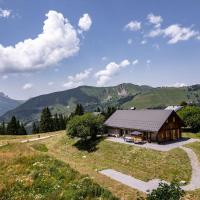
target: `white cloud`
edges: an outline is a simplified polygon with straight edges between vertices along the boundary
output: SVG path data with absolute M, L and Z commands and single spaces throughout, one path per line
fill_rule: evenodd
M 83 17 L 82 16 L 79 20 L 78 26 L 79 26 L 81 30 L 86 31 L 88 31 L 90 28 L 92 24 L 92 21 L 89 15 L 88 14 L 84 14 Z
M 0 44 L 0 72 L 8 72 L 6 73 L 21 72 L 34 71 L 57 64 L 60 61 L 74 55 L 79 51 L 80 47 L 80 41 L 77 35 L 77 31 L 62 14 L 52 10 L 46 14 L 47 19 L 44 21 L 43 32 L 34 39 L 27 39 L 23 41 L 18 43 L 14 46 L 9 46 L 5 47 Z
M 178 82 L 174 84 L 169 86 L 170 87 L 183 87 L 187 86 L 187 84 Z
M 150 65 L 151 64 L 151 60 L 148 59 L 146 62 L 147 65 Z
M 95 75 L 95 76 L 97 79 L 97 84 L 98 86 L 102 86 L 106 84 L 111 78 L 113 76 L 122 69 L 131 64 L 130 63 L 126 58 L 125 60 L 124 60 L 120 63 L 118 64 L 114 62 L 112 62 L 106 65 L 105 69 L 103 70 L 98 71 Z
M 107 60 L 107 56 L 106 58 L 105 56 L 101 58 L 103 62 L 104 61 Z
M 199 33 L 199 32 L 194 30 L 190 27 L 184 27 L 178 24 L 173 24 L 164 29 L 158 28 L 157 28 L 151 31 L 150 32 L 148 35 L 150 37 L 154 37 L 161 36 L 169 38 L 168 44 L 174 44 L 181 41 L 185 41 L 190 39 L 198 35 Z
M 126 26 L 125 24 L 125 29 L 127 29 L 131 31 L 137 31 L 141 29 L 141 22 L 135 21 L 130 21 Z
M 83 80 L 87 78 L 88 78 L 88 77 L 90 74 L 92 70 L 92 68 L 90 68 L 85 70 L 83 71 L 85 72 L 81 72 L 77 74 L 74 76 L 68 76 L 68 79 L 71 81 L 78 82 Z
M 8 75 L 3 75 L 2 78 L 4 80 L 8 79 Z
M 126 59 L 122 61 L 119 65 L 121 67 L 125 67 L 129 65 L 130 65 L 130 64 L 129 60 Z
M 0 18 L 7 18 L 11 16 L 11 12 L 13 11 L 9 10 L 0 8 Z
M 143 43 L 143 45 L 147 43 L 147 41 L 146 40 L 142 40 L 141 43 L 142 45 Z
M 160 45 L 158 44 L 154 44 L 151 46 L 158 50 L 160 49 Z
M 92 68 L 88 68 L 90 69 L 87 69 L 82 72 L 75 74 L 77 75 L 72 76 L 68 76 L 68 80 L 67 82 L 63 84 L 63 88 L 64 87 L 68 89 L 80 86 L 82 83 L 82 81 L 88 78 L 92 71 Z
M 83 83 L 81 82 L 76 82 L 78 83 L 71 81 L 69 81 L 65 83 L 64 82 L 63 87 L 65 87 L 67 89 L 71 89 L 79 86 Z
M 131 42 L 133 42 L 131 38 L 129 38 L 127 42 L 129 45 L 133 43 Z
M 163 34 L 163 30 L 160 29 L 160 28 L 156 28 L 158 29 L 151 30 L 148 35 L 150 37 L 154 37 L 159 36 Z
M 139 63 L 138 59 L 135 59 L 132 63 L 132 65 L 135 65 Z
M 153 24 L 154 24 L 156 28 L 160 27 L 161 23 L 163 22 L 163 18 L 161 16 L 157 16 L 151 13 L 147 16 L 148 21 Z
M 26 83 L 22 88 L 23 90 L 27 90 L 32 88 L 34 86 L 30 83 Z
M 180 25 L 176 24 L 170 26 L 165 29 L 164 30 L 164 35 L 165 37 L 169 37 L 171 39 L 167 42 L 170 44 L 174 44 L 180 41 L 188 40 L 189 39 L 197 35 L 198 33 L 198 32 L 193 30 L 189 27 L 181 27 Z
M 48 82 L 49 87 L 50 86 L 54 85 L 54 82 Z

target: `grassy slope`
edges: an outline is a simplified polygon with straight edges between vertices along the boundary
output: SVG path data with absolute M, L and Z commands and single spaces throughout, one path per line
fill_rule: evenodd
M 47 133 L 38 134 L 22 135 L 0 135 L 0 145 L 3 145 L 9 143 L 13 143 L 20 142 L 22 140 L 34 138 L 38 138 L 40 135 L 41 137 L 48 136 L 57 134 L 61 133 L 58 131 L 57 132 L 53 132 Z
M 14 149 L 8 151 L 3 156 L 2 151 L 2 147 L 0 147 L 0 161 L 8 162 L 8 169 L 3 168 L 4 165 L 0 165 L 0 176 L 3 175 L 6 170 L 9 170 L 9 173 L 15 172 L 15 167 L 21 169 L 26 172 L 25 168 L 29 168 L 29 166 L 22 166 L 13 164 L 17 159 L 13 160 L 17 153 L 19 157 L 29 156 L 33 153 L 39 155 L 32 148 L 54 157 L 65 162 L 82 174 L 88 174 L 98 183 L 104 187 L 107 188 L 120 198 L 126 200 L 131 200 L 136 199 L 138 191 L 130 188 L 96 172 L 98 170 L 108 168 L 112 168 L 134 176 L 143 180 L 148 180 L 154 178 L 162 178 L 169 181 L 175 177 L 180 180 L 189 180 L 191 169 L 186 154 L 180 149 L 176 149 L 172 151 L 164 153 L 160 153 L 156 151 L 143 149 L 121 144 L 114 143 L 106 141 L 101 141 L 97 146 L 97 150 L 93 152 L 81 151 L 74 146 L 74 141 L 66 137 L 64 131 L 61 131 L 59 136 L 27 144 L 25 146 L 30 145 L 31 148 L 24 148 L 24 144 L 19 146 L 14 145 Z M 185 199 L 198 200 L 200 199 L 200 190 L 188 193 Z M 9 180 L 12 176 L 5 175 Z M 199 145 L 194 147 L 199 151 Z M 10 136 L 8 140 L 14 141 Z M 2 186 L 0 183 L 0 190 Z
M 200 139 L 200 133 L 193 133 L 186 132 L 182 133 L 182 136 L 188 138 L 193 138 Z
M 136 199 L 137 190 L 130 190 L 128 187 L 111 180 L 108 178 L 97 173 L 96 171 L 107 168 L 111 168 L 117 170 L 135 177 L 146 181 L 150 179 L 157 178 L 164 179 L 170 181 L 174 178 L 176 178 L 179 180 L 184 180 L 189 181 L 191 174 L 191 169 L 187 155 L 180 149 L 176 149 L 169 152 L 160 152 L 134 147 L 132 146 L 114 143 L 107 141 L 101 141 L 97 146 L 97 150 L 93 152 L 81 151 L 77 149 L 74 145 L 74 140 L 70 139 L 63 135 L 62 137 L 52 140 L 46 144 L 49 150 L 48 152 L 55 157 L 64 161 L 70 164 L 73 168 L 77 169 L 80 173 L 87 174 L 95 178 L 95 181 L 109 189 L 115 194 L 121 198 L 128 199 Z
M 89 177 L 80 175 L 77 171 L 73 170 L 70 166 L 64 163 L 44 154 L 36 152 L 27 145 L 23 144 L 12 144 L 0 148 L 0 199 L 3 200 L 21 199 L 24 200 L 39 199 L 43 200 L 66 199 L 71 199 L 76 200 L 80 199 L 95 200 L 99 199 L 104 200 L 110 199 L 113 200 L 117 200 L 117 198 L 113 197 L 111 193 L 92 181 Z M 44 147 L 44 143 L 42 146 Z
M 188 100 L 187 95 L 187 90 L 184 88 L 157 88 L 150 90 L 150 91 L 140 95 L 139 95 L 132 99 L 134 100 L 128 102 L 123 105 L 123 107 L 128 108 L 131 106 L 134 106 L 138 108 L 143 108 L 162 107 L 166 107 L 166 105 L 175 105 L 180 104 L 181 101 L 186 101 Z

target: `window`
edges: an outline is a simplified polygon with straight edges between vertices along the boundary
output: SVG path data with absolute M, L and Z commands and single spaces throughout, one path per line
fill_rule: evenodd
M 175 117 L 173 117 L 173 122 L 175 122 Z

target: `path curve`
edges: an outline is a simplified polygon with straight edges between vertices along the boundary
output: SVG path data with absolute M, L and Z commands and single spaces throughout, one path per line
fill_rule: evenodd
M 163 182 L 168 183 L 165 181 L 163 181 L 159 179 L 153 179 L 147 182 L 137 179 L 133 177 L 114 170 L 112 169 L 106 169 L 98 172 L 109 177 L 117 181 L 130 187 L 146 193 L 147 193 L 157 188 L 160 182 Z M 188 191 L 195 190 L 200 188 L 200 163 L 197 156 L 193 150 L 189 148 L 183 147 L 179 147 L 186 152 L 190 160 L 190 162 L 192 169 L 192 174 L 190 182 L 186 185 L 181 187 L 183 190 Z
M 182 149 L 186 152 L 190 160 L 191 165 L 192 169 L 192 174 L 191 179 L 189 183 L 189 184 L 186 185 L 181 188 L 185 190 L 187 190 L 185 191 L 199 189 L 200 187 L 200 163 L 197 156 L 193 150 L 189 148 L 183 147 L 179 147 Z

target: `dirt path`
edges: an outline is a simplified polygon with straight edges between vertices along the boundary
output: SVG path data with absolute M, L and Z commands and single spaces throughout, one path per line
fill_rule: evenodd
M 54 134 L 56 135 L 52 135 L 40 137 L 34 138 L 23 140 L 19 141 L 22 143 L 32 142 L 35 141 L 42 140 L 53 137 L 57 136 L 59 134 Z

